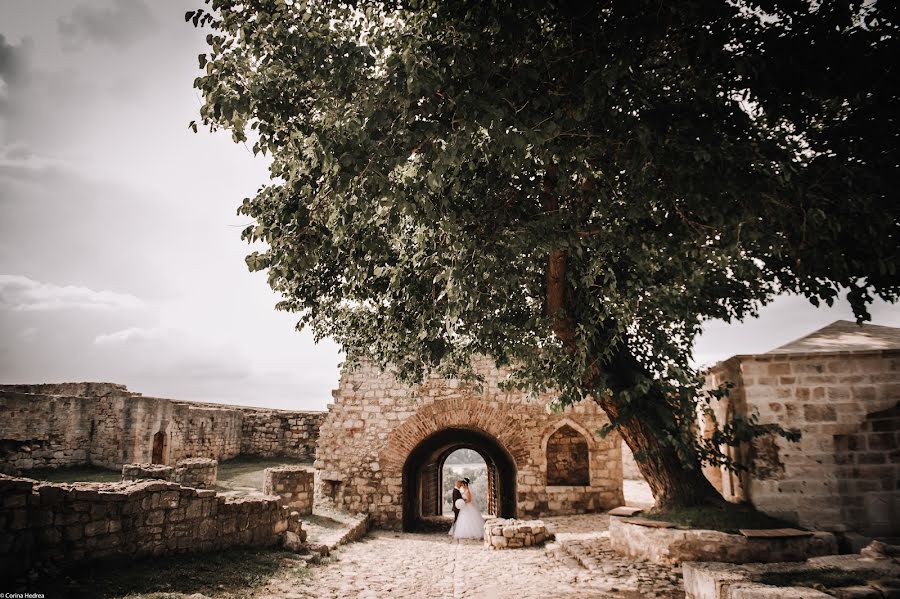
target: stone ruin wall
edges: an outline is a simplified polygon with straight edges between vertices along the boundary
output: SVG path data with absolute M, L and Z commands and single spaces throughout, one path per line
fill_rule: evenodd
M 183 401 L 143 396 L 127 391 L 124 386 L 105 383 L 67 383 L 47 385 L 0 385 L 0 469 L 14 474 L 34 468 L 50 468 L 88 464 L 119 470 L 124 463 L 150 463 L 153 459 L 154 435 L 160 431 L 166 433 L 162 463 L 173 464 L 184 458 L 203 457 L 223 461 L 242 454 L 270 457 L 285 456 L 313 460 L 319 427 L 325 412 L 301 412 Z
M 729 379 L 736 385 L 729 398 L 715 407 L 720 421 L 730 413 L 745 414 L 757 409 L 761 423 L 776 423 L 786 428 L 799 428 L 803 436 L 799 443 L 790 443 L 779 437 L 766 437 L 739 452 L 739 457 L 752 461 L 759 471 L 753 476 L 737 477 L 724 471 L 710 477 L 731 500 L 749 499 L 757 508 L 813 528 L 836 531 L 853 530 L 872 535 L 900 535 L 900 350 L 737 356 L 711 370 L 708 381 L 712 386 Z
M 298 412 L 268 409 L 256 409 L 244 408 L 242 414 L 241 453 L 266 457 L 285 456 L 311 461 L 315 459 L 315 453 L 321 424 L 325 417 L 326 412 Z
M 13 472 L 38 468 L 81 465 L 88 462 L 91 442 L 91 430 L 96 398 L 80 397 L 48 397 L 36 405 L 34 395 L 12 391 L 0 391 L 0 471 L 7 470 Z
M 114 557 L 133 557 L 216 550 L 233 546 L 276 546 L 287 531 L 303 536 L 299 515 L 277 497 L 237 498 L 219 496 L 212 490 L 194 489 L 171 482 L 149 480 L 108 483 L 50 483 L 0 474 L 0 575 L 12 575 L 38 565 L 62 565 Z
M 487 362 L 480 362 L 477 367 L 486 377 L 481 394 L 457 381 L 433 376 L 421 385 L 411 388 L 399 383 L 391 376 L 370 365 L 362 365 L 352 372 L 345 369 L 320 432 L 316 463 L 318 494 L 351 513 L 368 513 L 376 527 L 400 528 L 403 517 L 403 466 L 411 451 L 426 437 L 445 428 L 463 428 L 479 430 L 496 439 L 512 457 L 516 466 L 516 503 L 519 517 L 581 513 L 604 510 L 623 504 L 621 440 L 615 432 L 600 440 L 594 433 L 609 419 L 593 401 L 571 406 L 562 413 L 549 413 L 545 406 L 550 396 L 533 398 L 522 392 L 509 392 L 499 389 L 498 382 L 504 375 Z M 546 450 L 549 437 L 567 423 L 585 436 L 590 448 L 590 486 L 548 486 Z
M 91 464 L 117 469 L 124 463 L 151 462 L 154 436 L 159 430 L 166 433 L 162 463 L 171 464 L 188 457 L 207 457 L 218 460 L 225 460 L 239 455 L 241 442 L 241 415 L 238 410 L 170 400 L 162 398 L 120 396 L 97 398 L 93 441 L 91 448 Z

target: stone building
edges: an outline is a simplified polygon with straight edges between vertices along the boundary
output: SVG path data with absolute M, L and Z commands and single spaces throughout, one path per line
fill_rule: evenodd
M 900 329 L 838 321 L 806 336 L 764 354 L 735 356 L 710 368 L 706 382 L 712 387 L 728 381 L 735 385 L 728 397 L 714 407 L 720 424 L 735 416 L 758 412 L 759 421 L 801 430 L 800 443 L 790 443 L 779 437 L 764 437 L 734 452 L 735 457 L 754 465 L 755 474 L 738 476 L 723 469 L 707 469 L 707 475 L 729 500 L 750 500 L 757 508 L 813 528 L 836 531 L 854 531 L 873 536 L 900 536 Z
M 317 454 L 318 496 L 328 498 L 347 511 L 368 513 L 376 526 L 412 530 L 440 513 L 443 465 L 449 454 L 463 447 L 477 451 L 483 457 L 488 469 L 488 512 L 501 517 L 537 517 L 542 515 L 583 513 L 608 509 L 623 504 L 620 438 L 614 433 L 602 439 L 595 433 L 609 420 L 594 402 L 585 402 L 555 414 L 546 407 L 550 396 L 531 397 L 524 393 L 500 390 L 498 383 L 504 375 L 484 360 L 476 366 L 486 379 L 480 392 L 455 380 L 432 377 L 414 388 L 401 385 L 390 375 L 365 364 L 344 372 L 320 431 Z
M 173 465 L 183 458 L 201 457 L 225 460 L 241 454 L 264 456 L 286 456 L 312 460 L 323 412 L 300 412 L 155 398 L 128 391 L 124 386 L 108 383 L 66 383 L 35 385 L 0 385 L 0 470 L 19 472 L 42 467 L 51 468 L 84 464 L 91 464 L 118 470 L 126 463 L 142 462 Z

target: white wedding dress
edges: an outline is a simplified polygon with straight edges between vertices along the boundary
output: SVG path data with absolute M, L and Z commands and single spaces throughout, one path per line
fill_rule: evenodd
M 470 501 L 461 509 L 455 522 L 448 533 L 456 539 L 483 539 L 484 531 L 484 519 L 474 501 L 474 497 L 470 492 Z

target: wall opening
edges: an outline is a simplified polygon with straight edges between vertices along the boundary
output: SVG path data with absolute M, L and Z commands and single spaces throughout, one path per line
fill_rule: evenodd
M 165 464 L 165 451 L 167 442 L 166 433 L 163 431 L 159 431 L 153 435 L 153 439 L 151 463 L 156 464 Z
M 486 515 L 511 518 L 516 516 L 516 465 L 506 449 L 493 437 L 479 430 L 463 428 L 447 428 L 433 434 L 422 441 L 410 452 L 403 469 L 403 530 L 410 531 L 427 529 L 435 520 L 442 518 L 443 504 L 444 467 L 448 457 L 459 449 L 469 449 L 477 453 L 484 462 L 486 471 L 485 475 Z
M 569 425 L 563 425 L 555 431 L 548 439 L 546 452 L 547 462 L 547 486 L 589 486 L 590 479 L 589 446 L 584 436 Z
M 469 479 L 471 490 L 475 499 L 475 503 L 483 514 L 489 514 L 489 500 L 492 489 L 491 479 L 488 475 L 488 467 L 483 457 L 474 449 L 462 448 L 452 451 L 444 460 L 441 468 L 442 516 L 453 516 L 452 493 L 455 481 L 465 478 Z

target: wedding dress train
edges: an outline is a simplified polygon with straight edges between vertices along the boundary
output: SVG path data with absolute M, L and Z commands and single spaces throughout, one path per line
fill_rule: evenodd
M 483 539 L 484 519 L 472 496 L 472 501 L 468 503 L 461 509 L 455 522 L 448 533 L 456 539 Z

